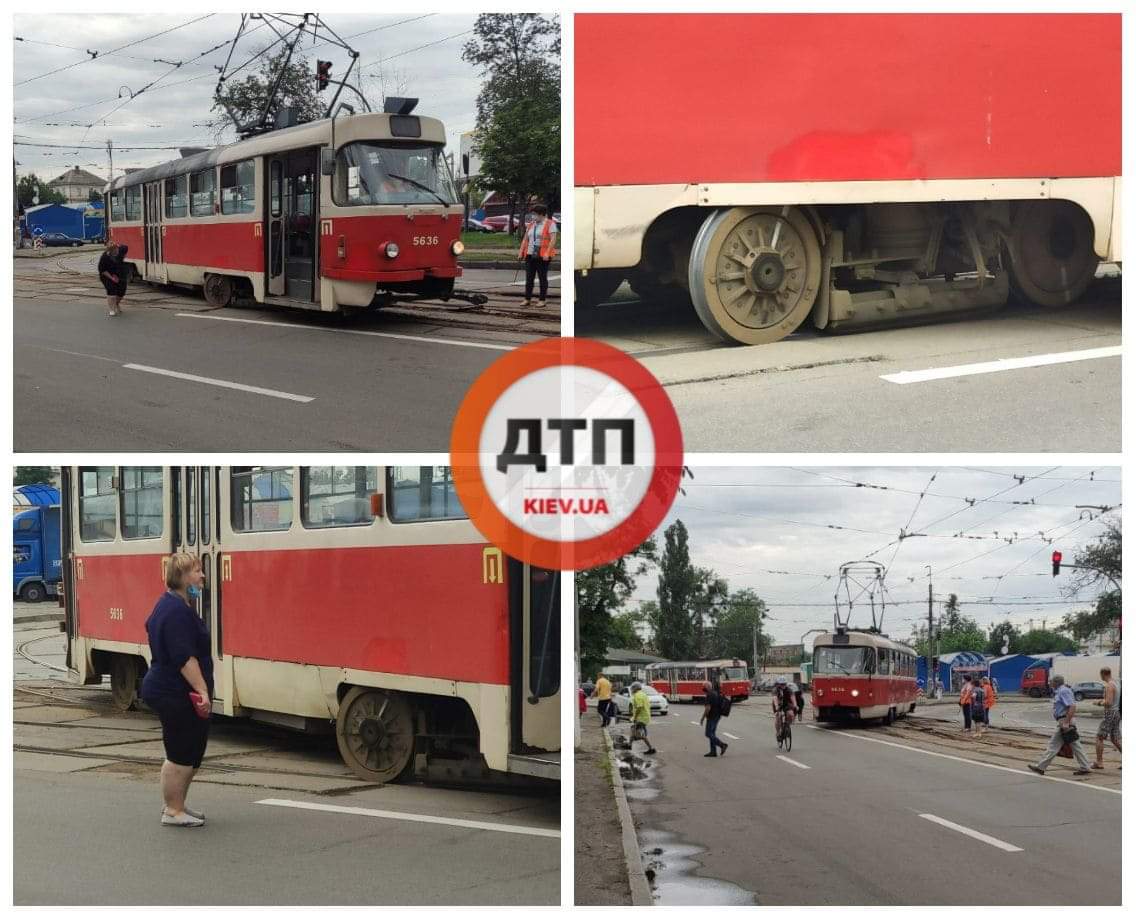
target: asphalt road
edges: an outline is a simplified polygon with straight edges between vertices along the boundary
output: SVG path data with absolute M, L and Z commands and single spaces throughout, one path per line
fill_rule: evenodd
M 152 712 L 114 712 L 106 689 L 39 680 L 17 682 L 14 706 L 14 899 L 16 904 L 112 905 L 117 904 L 344 904 L 558 904 L 560 887 L 559 794 L 402 784 L 379 787 L 360 780 L 341 762 L 332 737 L 303 735 L 239 720 L 214 718 L 205 762 L 190 791 L 190 805 L 208 815 L 205 828 L 183 829 L 161 827 L 157 772 L 162 758 L 160 728 Z M 22 629 L 16 644 L 36 631 Z M 38 642 L 39 655 L 52 646 Z
M 1115 452 L 1121 449 L 1121 359 L 1116 356 L 991 371 L 990 367 L 959 372 L 962 366 L 1119 347 L 1121 340 L 1120 280 L 1101 279 L 1080 303 L 1064 309 L 1047 310 L 1016 304 L 984 317 L 943 321 L 924 326 L 835 335 L 804 330 L 769 346 L 725 347 L 700 324 L 692 310 L 635 301 L 625 287 L 608 305 L 576 312 L 576 335 L 600 338 L 638 357 L 665 386 L 679 414 L 687 451 L 1037 451 Z M 961 375 L 899 383 L 883 377 L 906 372 L 943 372 Z
M 655 871 L 656 896 L 659 904 L 868 905 L 1121 904 L 1121 800 L 1118 792 L 1071 779 L 1070 769 L 1059 760 L 1043 779 L 1021 767 L 987 766 L 956 755 L 937 755 L 875 736 L 870 729 L 830 731 L 809 724 L 795 726 L 792 752 L 779 755 L 764 696 L 737 707 L 718 732 L 731 746 L 726 756 L 709 760 L 698 719 L 702 707 L 675 705 L 668 717 L 652 719 L 651 734 L 659 754 L 647 760 L 644 778 L 629 782 L 629 796 L 647 866 Z
M 16 451 L 251 451 L 318 450 L 446 451 L 455 412 L 470 385 L 493 361 L 534 336 L 415 322 L 381 313 L 346 323 L 331 317 L 257 309 L 132 309 L 127 301 L 125 315 L 111 320 L 94 300 L 17 299 L 14 304 L 14 438 Z

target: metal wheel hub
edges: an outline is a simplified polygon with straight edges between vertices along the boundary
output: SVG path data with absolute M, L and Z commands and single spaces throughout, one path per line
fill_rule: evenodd
M 364 718 L 358 728 L 358 734 L 364 746 L 369 749 L 381 749 L 384 741 L 388 741 L 386 729 L 381 722 L 373 718 Z
M 730 231 L 722 246 L 715 266 L 716 276 L 712 278 L 722 305 L 730 317 L 741 325 L 753 328 L 763 328 L 778 324 L 795 308 L 803 295 L 805 274 L 804 243 L 796 229 L 780 215 L 759 212 L 746 218 Z

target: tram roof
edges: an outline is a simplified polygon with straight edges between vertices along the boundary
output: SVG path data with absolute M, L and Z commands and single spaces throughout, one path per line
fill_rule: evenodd
M 279 129 L 146 168 L 137 170 L 115 179 L 104 188 L 107 192 L 198 171 L 207 167 L 283 151 L 325 145 L 331 141 L 331 118 Z M 416 138 L 394 137 L 390 128 L 391 113 L 366 113 L 335 118 L 335 132 L 337 145 L 359 140 L 417 141 L 432 144 L 445 144 L 444 126 L 440 120 L 426 116 L 417 116 L 421 126 L 421 136 Z
M 840 635 L 847 636 L 850 641 L 846 644 L 879 648 L 887 648 L 898 649 L 912 654 L 916 654 L 915 650 L 905 643 L 890 638 L 882 634 L 851 630 Z M 827 633 L 816 636 L 813 643 L 814 649 L 818 646 L 833 647 L 837 645 L 835 641 L 836 633 Z
M 729 667 L 746 667 L 747 663 L 739 659 L 718 659 L 714 660 L 688 661 L 663 661 L 652 663 L 647 665 L 647 669 L 659 669 L 671 667 L 706 667 L 710 666 Z

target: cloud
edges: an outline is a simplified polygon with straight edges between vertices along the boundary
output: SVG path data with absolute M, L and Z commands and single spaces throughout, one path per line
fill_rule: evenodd
M 886 610 L 885 631 L 899 638 L 909 637 L 915 624 L 926 621 L 929 565 L 937 609 L 951 592 L 961 597 L 963 613 L 985 626 L 1008 619 L 1022 627 L 1058 624 L 1065 613 L 1090 607 L 1094 593 L 1068 599 L 1061 593 L 1069 577 L 1052 578 L 1049 559 L 1052 549 L 1062 549 L 1068 562 L 1079 547 L 1094 542 L 1104 529 L 1097 515 L 1076 505 L 1120 505 L 1120 468 L 869 468 L 695 467 L 658 533 L 680 517 L 689 531 L 692 561 L 728 579 L 731 589 L 752 588 L 769 603 L 771 614 L 768 628 L 777 642 L 796 642 L 808 628 L 831 626 L 838 569 L 842 563 L 870 557 L 888 566 L 887 586 L 893 604 Z M 634 600 L 655 598 L 657 571 L 639 580 Z M 901 531 L 913 535 L 898 541 Z
M 151 166 L 177 156 L 176 151 L 127 150 L 132 145 L 153 147 L 212 146 L 217 142 L 204 123 L 217 116 L 209 111 L 218 73 L 213 67 L 224 64 L 228 46 L 185 65 L 111 115 L 113 109 L 152 80 L 172 70 L 169 62 L 185 61 L 235 36 L 240 15 L 220 12 L 194 24 L 111 55 L 90 60 L 84 49 L 103 52 L 186 22 L 195 16 L 79 15 L 18 15 L 14 19 L 14 50 L 14 99 L 15 139 L 46 143 L 76 144 L 97 149 L 16 147 L 19 172 L 54 177 L 76 164 L 104 177 L 107 173 L 106 140 L 114 140 L 114 168 Z M 378 65 L 385 60 L 385 74 L 405 81 L 405 94 L 420 97 L 419 112 L 440 118 L 446 126 L 448 145 L 456 152 L 460 133 L 474 129 L 481 75 L 460 57 L 466 34 L 408 54 L 401 53 L 472 29 L 476 16 L 408 13 L 369 16 L 328 14 L 326 23 L 358 51 L 372 104 L 378 104 Z M 342 76 L 349 64 L 345 52 L 330 45 L 313 49 L 312 38 L 305 38 L 299 47 L 313 62 L 318 53 L 333 61 L 333 76 Z M 261 48 L 270 31 L 266 26 L 240 41 L 234 62 Z M 22 81 L 85 59 L 85 63 L 31 82 Z M 353 41 L 348 36 L 385 26 Z M 229 130 L 221 142 L 235 139 Z

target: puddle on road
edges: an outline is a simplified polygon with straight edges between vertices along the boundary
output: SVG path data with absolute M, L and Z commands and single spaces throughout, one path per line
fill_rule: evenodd
M 755 894 L 729 882 L 693 874 L 702 868 L 696 857 L 706 851 L 698 847 L 677 842 L 672 834 L 659 831 L 642 831 L 640 835 L 641 853 L 644 867 L 656 904 L 663 906 L 688 905 L 714 906 L 751 905 L 756 903 Z
M 624 792 L 629 800 L 648 801 L 655 799 L 660 794 L 653 782 L 655 771 L 655 762 L 652 758 L 638 755 L 630 750 L 625 739 L 618 735 L 613 738 L 616 761 L 624 787 Z

